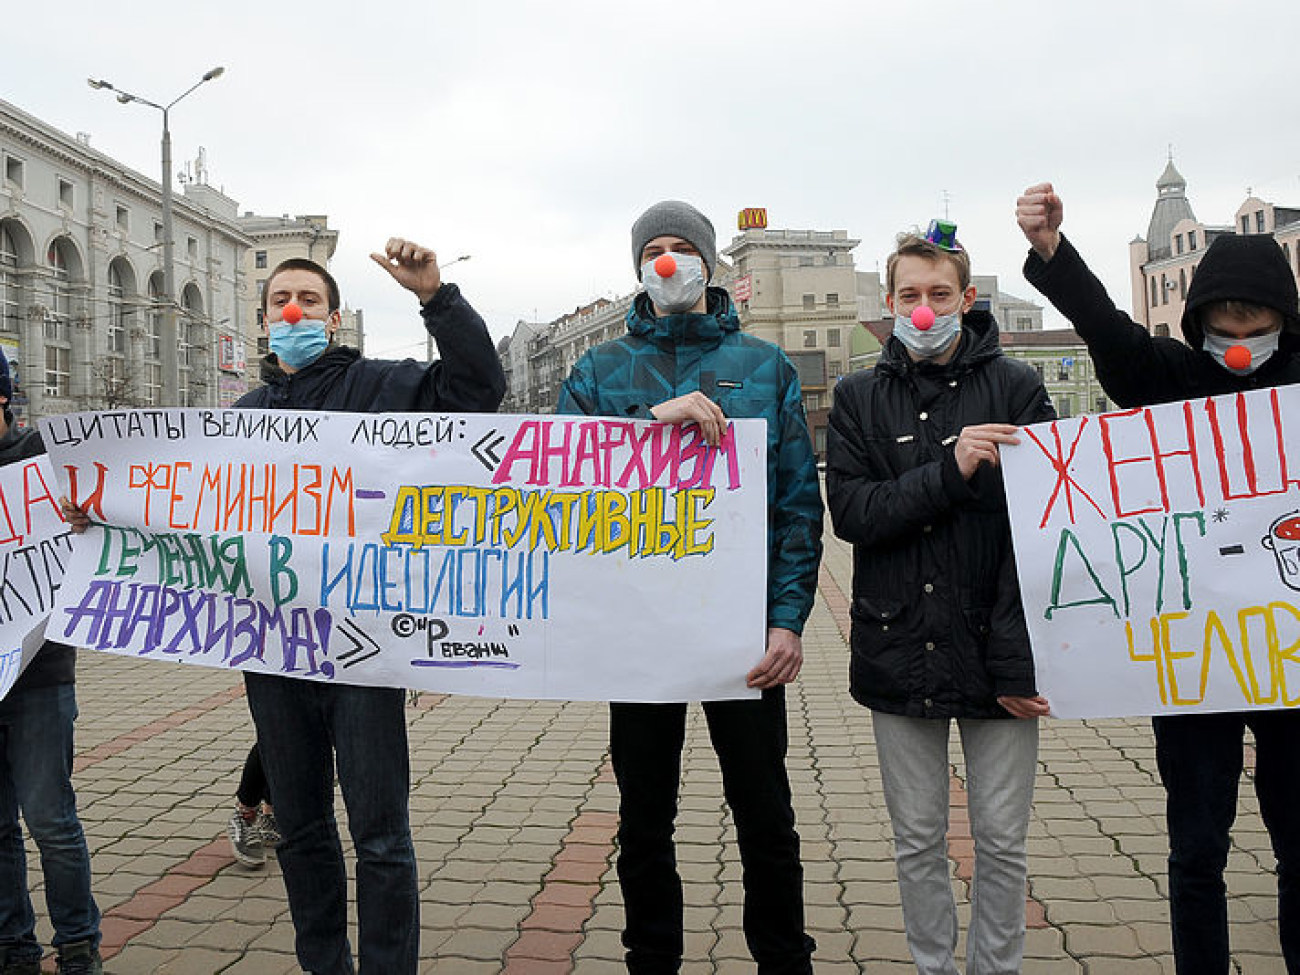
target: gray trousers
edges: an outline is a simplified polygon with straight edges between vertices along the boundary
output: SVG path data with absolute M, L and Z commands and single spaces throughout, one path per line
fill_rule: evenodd
M 1025 932 L 1026 840 L 1036 768 L 1038 721 L 957 719 L 967 772 L 968 810 L 975 851 L 975 865 L 971 896 L 971 922 L 967 937 L 966 975 L 1011 975 L 1020 971 Z M 950 720 L 911 718 L 873 711 L 873 724 L 886 798 L 894 832 L 896 865 L 908 945 L 920 975 L 959 975 L 955 960 L 958 926 L 947 851 L 950 770 L 948 751 Z

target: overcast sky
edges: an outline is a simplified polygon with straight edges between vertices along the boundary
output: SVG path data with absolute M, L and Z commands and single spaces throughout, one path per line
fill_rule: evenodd
M 860 270 L 881 265 L 897 232 L 949 211 L 979 273 L 996 273 L 1005 291 L 1037 298 L 1019 273 L 1025 249 L 1012 215 L 1016 195 L 1032 182 L 1051 178 L 1066 201 L 1066 229 L 1123 307 L 1129 307 L 1127 243 L 1145 230 L 1170 145 L 1198 219 L 1226 225 L 1248 190 L 1278 204 L 1300 205 L 1300 68 L 1291 52 L 1300 27 L 1296 0 L 1043 3 L 709 0 L 626 3 L 615 0 L 414 2 L 281 4 L 235 0 L 212 4 L 22 0 L 6 13 L 0 96 L 67 133 L 90 132 L 94 147 L 157 179 L 160 116 L 86 87 L 88 75 L 165 104 L 215 64 L 227 71 L 174 108 L 171 121 L 176 169 L 205 146 L 211 183 L 257 214 L 325 213 L 342 235 L 333 266 L 348 304 L 365 309 L 371 355 L 419 355 L 423 337 L 409 300 L 366 255 L 394 234 L 429 244 L 445 259 L 473 255 L 449 271 L 499 338 L 520 318 L 549 320 L 594 297 L 632 290 L 629 225 L 646 206 L 665 197 L 692 201 L 712 218 L 724 247 L 741 207 L 766 206 L 771 228 L 849 231 Z

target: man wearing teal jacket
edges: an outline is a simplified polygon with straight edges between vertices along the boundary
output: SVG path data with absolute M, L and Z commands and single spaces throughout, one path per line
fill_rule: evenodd
M 704 711 L 723 775 L 724 793 L 735 820 L 744 872 L 746 938 L 761 975 L 810 974 L 814 942 L 804 931 L 801 863 L 785 761 L 787 746 L 784 685 L 796 679 L 802 663 L 801 631 L 812 606 L 820 557 L 823 508 L 796 370 L 779 347 L 742 333 L 728 293 L 706 286 L 716 263 L 715 233 L 709 220 L 688 204 L 667 200 L 648 209 L 632 227 L 632 259 L 646 290 L 636 296 L 627 317 L 628 335 L 590 350 L 576 363 L 560 394 L 561 413 L 644 418 L 698 426 L 711 446 L 720 443 L 729 417 L 767 420 L 767 646 L 746 681 L 763 692 L 760 699 L 705 702 Z M 621 795 L 618 870 L 627 915 L 623 939 L 629 973 L 676 973 L 683 951 L 683 899 L 672 839 L 677 803 L 687 704 L 615 703 L 611 703 L 611 756 Z M 701 652 L 707 652 L 708 634 L 700 633 Z

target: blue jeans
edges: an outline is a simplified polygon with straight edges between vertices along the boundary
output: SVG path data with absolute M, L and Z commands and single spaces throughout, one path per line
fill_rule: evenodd
M 1036 768 L 1039 723 L 1035 720 L 958 718 L 967 781 L 968 813 L 976 852 L 965 968 L 967 975 L 1009 975 L 1020 972 L 1025 935 L 1026 845 Z M 954 956 L 958 940 L 958 922 L 947 853 L 950 799 L 949 720 L 907 717 L 873 710 L 873 726 L 885 795 L 895 839 L 895 855 L 907 940 L 919 975 L 958 975 Z
M 785 761 L 788 740 L 783 687 L 766 690 L 761 700 L 706 701 L 703 707 L 722 773 L 724 794 L 736 826 L 744 891 L 743 925 L 747 943 L 760 975 L 808 975 L 812 970 L 810 958 L 816 944 L 804 931 L 802 868 Z M 683 953 L 683 893 L 672 840 L 680 782 L 680 763 L 685 731 L 686 705 L 614 703 L 610 707 L 611 759 L 620 790 L 618 875 L 625 905 L 626 924 L 623 936 L 628 972 L 649 974 L 679 972 Z
M 1300 746 L 1300 712 L 1275 710 L 1153 717 L 1159 771 L 1166 790 L 1170 852 L 1168 861 L 1172 939 L 1178 975 L 1222 975 L 1229 971 L 1229 938 L 1224 871 L 1229 853 L 1230 833 L 1237 811 L 1238 787 L 1243 767 L 1243 739 L 1246 726 L 1253 730 L 1256 752 L 1255 791 L 1278 865 L 1278 916 L 1282 954 L 1289 974 L 1300 975 Z
M 363 972 L 414 975 L 418 963 L 419 913 L 416 864 L 409 823 L 409 759 L 402 689 L 363 687 L 246 673 L 245 682 L 259 747 L 283 840 L 277 850 L 296 933 L 296 954 L 302 968 L 313 975 L 352 975 L 354 967 L 347 935 L 347 883 L 343 854 L 334 813 L 335 764 L 357 858 L 358 958 Z
M 27 868 L 19 811 L 40 852 L 45 888 L 45 897 L 54 931 L 54 946 L 86 941 L 98 946 L 100 913 L 91 893 L 90 860 L 71 782 L 73 763 L 73 727 L 77 712 L 74 684 L 19 689 L 0 702 L 0 935 L 0 952 L 8 951 L 8 961 L 37 960 L 43 955 L 34 933 L 36 920 L 27 887 Z

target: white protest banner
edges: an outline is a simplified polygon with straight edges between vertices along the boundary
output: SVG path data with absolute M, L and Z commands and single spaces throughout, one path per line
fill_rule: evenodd
M 52 638 L 100 650 L 311 679 L 505 697 L 653 701 L 748 697 L 744 676 L 762 657 L 765 636 L 766 548 L 765 428 L 762 421 L 736 421 L 721 448 L 707 448 L 695 429 L 622 419 L 494 415 L 357 414 L 187 409 L 62 415 L 42 421 L 46 444 L 66 491 L 98 523 L 77 541 L 49 631 Z
M 0 700 L 6 695 L 40 646 L 40 626 L 50 612 L 71 552 L 71 536 L 59 509 L 57 480 L 48 459 L 42 455 L 0 467 L 0 641 Z
M 1282 388 L 1067 419 L 1023 429 L 1020 446 L 1001 450 L 1019 574 L 1041 691 L 1058 717 L 1090 717 L 1283 708 L 1300 705 L 1300 387 Z

